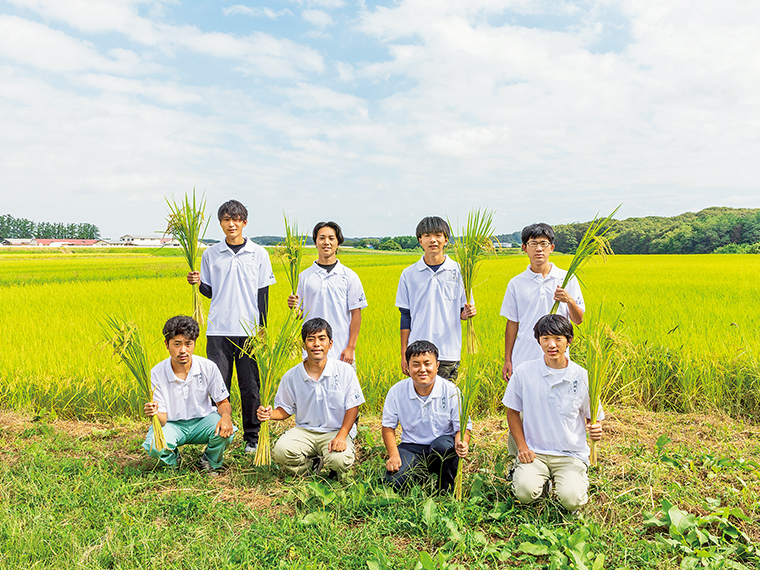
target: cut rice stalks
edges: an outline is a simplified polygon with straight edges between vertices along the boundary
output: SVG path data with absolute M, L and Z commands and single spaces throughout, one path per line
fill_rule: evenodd
M 275 249 L 275 255 L 281 259 L 284 268 L 291 288 L 291 294 L 296 295 L 299 279 L 301 265 L 306 238 L 306 236 L 300 236 L 297 223 L 290 224 L 287 217 L 283 214 L 285 225 L 286 235 L 285 240 L 277 245 Z
M 460 437 L 463 441 L 471 413 L 475 408 L 480 389 L 480 379 L 476 364 L 476 357 L 470 353 L 464 360 L 464 374 L 457 384 L 458 390 L 459 406 Z M 464 463 L 463 459 L 459 458 L 454 488 L 454 495 L 456 500 L 462 501 L 462 494 Z
M 166 199 L 169 210 L 165 235 L 172 235 L 180 244 L 191 272 L 196 271 L 199 265 L 200 242 L 205 236 L 209 221 L 205 216 L 205 197 L 201 197 L 200 201 L 196 201 L 195 187 L 193 188 L 192 201 L 185 195 L 184 200 L 178 203 Z M 192 289 L 192 317 L 202 326 L 205 322 L 199 284 L 193 284 Z
M 112 348 L 115 354 L 126 366 L 138 383 L 140 394 L 147 402 L 153 402 L 153 393 L 150 376 L 150 367 L 148 363 L 146 351 L 138 325 L 132 321 L 124 321 L 107 315 L 102 326 L 103 333 L 106 338 L 106 344 Z M 166 448 L 166 443 L 162 427 L 157 414 L 152 416 L 153 438 L 151 444 L 151 449 L 162 450 Z

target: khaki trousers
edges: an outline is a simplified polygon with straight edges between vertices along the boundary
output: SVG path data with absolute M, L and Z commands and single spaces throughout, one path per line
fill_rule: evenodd
M 513 476 L 513 489 L 519 502 L 526 504 L 533 502 L 541 497 L 547 480 L 554 479 L 554 491 L 563 507 L 572 512 L 588 502 L 588 484 L 587 465 L 582 461 L 574 457 L 542 454 L 537 454 L 535 460 L 531 463 L 518 463 Z
M 317 456 L 321 456 L 324 462 L 323 467 L 328 470 L 332 470 L 341 473 L 349 469 L 355 460 L 354 444 L 350 435 L 346 437 L 347 449 L 341 452 L 328 452 L 328 445 L 336 436 L 338 431 L 323 433 L 296 427 L 285 432 L 277 441 L 274 447 L 273 453 L 275 461 L 291 474 L 300 475 L 306 473 L 312 465 L 312 459 Z

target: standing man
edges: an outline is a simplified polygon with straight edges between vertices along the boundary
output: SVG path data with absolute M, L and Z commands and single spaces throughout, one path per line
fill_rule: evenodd
M 313 231 L 313 238 L 318 254 L 318 260 L 300 274 L 297 294 L 288 296 L 288 305 L 291 309 L 299 306 L 307 319 L 320 318 L 328 322 L 332 329 L 333 344 L 328 356 L 355 366 L 355 352 L 361 324 L 361 310 L 368 306 L 361 282 L 355 272 L 341 264 L 336 255 L 339 247 L 344 241 L 342 230 L 336 222 L 318 222 Z
M 424 253 L 422 259 L 402 271 L 397 292 L 396 305 L 401 313 L 400 337 L 401 365 L 404 374 L 409 375 L 406 351 L 408 344 L 418 340 L 431 341 L 439 350 L 439 366 L 437 374 L 442 378 L 454 381 L 457 377 L 462 344 L 461 321 L 471 318 L 476 314 L 475 304 L 467 304 L 459 265 L 444 253 L 450 237 L 449 226 L 442 218 L 435 216 L 422 219 L 416 229 L 416 235 Z
M 243 204 L 235 200 L 229 200 L 218 208 L 218 218 L 226 239 L 206 249 L 202 255 L 201 272 L 188 272 L 187 281 L 191 284 L 200 283 L 200 292 L 211 300 L 207 333 L 207 357 L 218 366 L 226 386 L 230 390 L 233 364 L 236 368 L 241 399 L 242 417 L 246 454 L 254 454 L 257 448 L 260 422 L 256 416 L 256 411 L 260 404 L 259 386 L 259 372 L 255 360 L 244 354 L 241 349 L 247 340 L 247 330 L 254 330 L 259 326 L 265 326 L 268 309 L 268 287 L 276 282 L 267 250 L 242 236 L 243 229 L 247 224 L 248 211 Z

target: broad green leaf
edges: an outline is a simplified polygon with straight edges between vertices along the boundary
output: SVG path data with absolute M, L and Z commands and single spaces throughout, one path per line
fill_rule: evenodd
M 437 517 L 437 506 L 435 502 L 432 498 L 428 498 L 423 505 L 422 513 L 424 521 L 429 528 L 436 519 Z
M 425 570 L 436 570 L 436 565 L 429 553 L 424 551 L 419 553 L 419 559 L 422 566 Z
M 301 524 L 308 525 L 316 524 L 321 523 L 327 523 L 331 522 L 331 517 L 329 512 L 325 511 L 314 511 L 304 516 L 300 521 Z
M 598 553 L 593 563 L 592 570 L 603 570 L 604 563 L 605 557 L 603 553 Z
M 518 548 L 518 552 L 522 552 L 536 556 L 544 556 L 549 554 L 549 547 L 545 545 L 541 544 L 536 544 L 528 542 L 522 542 Z

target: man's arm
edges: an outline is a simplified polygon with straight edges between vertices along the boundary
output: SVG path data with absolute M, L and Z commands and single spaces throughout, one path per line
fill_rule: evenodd
M 267 323 L 268 316 L 269 296 L 269 286 L 266 286 L 258 289 L 258 293 L 259 323 L 261 327 L 266 327 Z
M 517 445 L 518 451 L 518 459 L 520 463 L 532 463 L 535 459 L 536 456 L 534 452 L 528 448 L 525 440 L 522 421 L 520 417 L 520 412 L 509 408 L 507 410 L 507 418 L 510 432 Z
M 350 311 L 351 317 L 349 333 L 349 338 L 347 346 L 342 352 L 339 359 L 353 365 L 355 358 L 355 352 L 361 325 L 361 309 L 357 308 Z
M 460 320 L 467 320 L 475 316 L 477 312 L 476 308 L 474 303 L 466 303 L 460 312 Z
M 234 432 L 231 416 L 232 409 L 228 398 L 216 403 L 217 410 L 221 417 L 216 427 L 215 434 L 224 438 L 231 436 Z
M 287 419 L 291 414 L 287 413 L 283 408 L 279 407 L 272 409 L 272 406 L 260 406 L 257 410 L 257 417 L 261 422 L 271 420 L 279 421 Z
M 401 466 L 401 459 L 398 450 L 396 439 L 395 430 L 391 428 L 383 426 L 382 429 L 382 435 L 385 446 L 389 456 L 389 458 L 386 463 L 386 469 L 390 472 L 397 472 Z
M 162 427 L 166 425 L 167 421 L 167 413 L 163 412 L 158 412 L 158 403 L 154 402 L 146 402 L 144 405 L 144 412 L 146 416 L 151 417 L 157 414 Z
M 344 415 L 341 427 L 336 436 L 328 445 L 328 452 L 342 452 L 347 448 L 346 439 L 350 431 L 358 416 L 358 406 L 347 409 Z
M 511 377 L 513 371 L 512 360 L 512 354 L 519 328 L 519 323 L 508 319 L 505 330 L 505 351 L 504 364 L 502 374 L 503 379 L 508 382 Z
M 407 375 L 409 374 L 408 367 L 408 363 L 405 355 L 408 344 L 410 333 L 410 329 L 403 329 L 403 327 L 400 331 L 401 358 L 401 366 L 403 374 Z
M 570 320 L 575 324 L 578 325 L 582 324 L 584 311 L 576 302 L 574 298 L 564 289 L 558 286 L 554 295 L 554 300 L 563 303 L 567 305 Z
M 469 449 L 470 431 L 466 429 L 464 439 L 461 439 L 461 432 L 457 431 L 454 436 L 455 440 L 455 450 L 459 458 L 465 458 L 467 455 Z
M 602 434 L 603 430 L 601 421 L 596 422 L 598 423 L 591 424 L 588 418 L 586 420 L 586 424 L 589 434 L 590 439 L 596 441 L 600 441 L 602 438 Z

